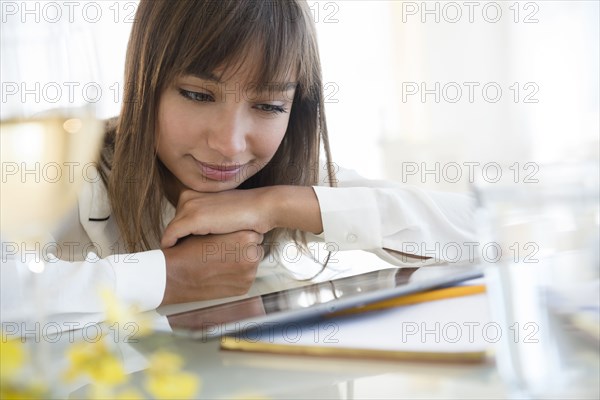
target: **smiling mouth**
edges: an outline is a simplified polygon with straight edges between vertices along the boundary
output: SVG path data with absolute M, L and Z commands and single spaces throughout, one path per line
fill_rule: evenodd
M 244 164 L 234 164 L 230 165 L 218 164 L 199 162 L 202 166 L 216 170 L 221 171 L 230 171 L 239 170 Z
M 202 175 L 209 179 L 217 181 L 229 181 L 235 179 L 240 171 L 248 164 L 221 164 L 205 163 L 198 160 L 194 158 L 194 160 L 198 166 Z

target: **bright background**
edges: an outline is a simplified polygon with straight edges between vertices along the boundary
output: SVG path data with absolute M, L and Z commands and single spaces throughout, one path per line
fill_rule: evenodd
M 532 163 L 592 160 L 597 163 L 599 143 L 599 1 L 570 1 L 426 2 L 361 0 L 357 1 L 309 1 L 318 32 L 325 84 L 326 108 L 334 159 L 340 165 L 355 169 L 366 177 L 389 179 L 455 191 L 469 190 L 470 178 L 477 178 L 487 163 L 503 164 L 504 172 L 519 170 L 522 177 L 536 170 Z M 76 2 L 70 23 L 64 2 L 10 2 L 2 1 L 3 22 L 34 22 L 36 11 L 43 19 L 34 26 L 39 31 L 54 29 L 60 24 L 91 31 L 100 64 L 97 74 L 103 90 L 99 111 L 101 117 L 116 115 L 119 110 L 125 49 L 137 2 L 133 1 Z M 57 23 L 48 23 L 57 13 L 48 3 L 60 4 L 63 15 Z M 13 15 L 9 3 L 21 8 Z M 474 175 L 470 175 L 469 166 L 474 166 Z
M 333 139 L 335 157 L 341 164 L 352 166 L 369 177 L 391 179 L 437 186 L 445 190 L 468 190 L 468 163 L 497 163 L 511 166 L 517 161 L 522 174 L 535 172 L 527 162 L 541 163 L 598 160 L 599 116 L 599 10 L 597 1 L 474 2 L 470 23 L 469 9 L 463 2 L 339 1 L 316 3 L 321 14 L 318 22 L 325 81 L 339 84 L 338 103 L 328 103 L 327 114 Z M 335 3 L 337 23 L 325 23 L 323 16 L 334 9 Z M 446 163 L 459 163 L 464 177 L 454 184 L 457 169 Z M 440 163 L 438 179 L 434 173 L 424 174 L 425 169 L 435 171 L 436 162 Z M 495 103 L 497 86 L 503 91 Z M 473 87 L 473 98 L 469 100 L 469 86 Z M 412 176 L 416 163 L 420 170 Z M 458 99 L 457 86 L 463 93 Z

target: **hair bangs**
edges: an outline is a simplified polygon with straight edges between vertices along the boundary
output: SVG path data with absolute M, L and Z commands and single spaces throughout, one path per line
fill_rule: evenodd
M 318 56 L 308 37 L 307 27 L 301 13 L 305 13 L 296 2 L 287 0 L 277 1 L 237 0 L 233 1 L 207 1 L 201 10 L 196 10 L 185 24 L 187 31 L 184 36 L 188 37 L 182 43 L 183 47 L 178 62 L 180 69 L 174 73 L 201 76 L 215 75 L 222 81 L 244 69 L 250 74 L 249 83 L 261 87 L 277 84 L 294 83 L 305 89 L 299 92 L 306 94 L 315 82 L 309 66 L 318 62 Z

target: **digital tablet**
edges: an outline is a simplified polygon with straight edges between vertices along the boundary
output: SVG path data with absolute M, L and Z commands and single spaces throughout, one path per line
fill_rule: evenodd
M 184 312 L 168 316 L 169 324 L 175 334 L 197 339 L 205 340 L 255 329 L 275 329 L 281 324 L 319 318 L 331 313 L 425 290 L 458 284 L 463 281 L 482 277 L 482 266 L 472 265 L 432 266 L 413 268 L 396 268 L 380 270 L 271 293 L 199 309 Z

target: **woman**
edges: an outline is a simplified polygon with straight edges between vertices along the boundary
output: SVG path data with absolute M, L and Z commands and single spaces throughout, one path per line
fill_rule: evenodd
M 308 6 L 303 1 L 140 1 L 127 52 L 124 101 L 120 115 L 108 131 L 100 165 L 102 180 L 84 187 L 78 208 L 55 238 L 60 247 L 76 241 L 72 254 L 52 264 L 40 278 L 42 287 L 63 287 L 62 296 L 47 296 L 46 312 L 55 320 L 77 316 L 92 320 L 102 320 L 102 306 L 96 294 L 98 286 L 108 287 L 123 301 L 149 310 L 164 304 L 239 295 L 249 290 L 265 251 L 277 252 L 278 244 L 287 237 L 305 243 L 304 233 L 316 234 L 339 249 L 362 249 L 374 252 L 387 260 L 402 264 L 410 252 L 416 260 L 433 256 L 418 253 L 449 242 L 461 244 L 472 240 L 470 200 L 463 196 L 430 193 L 389 183 L 367 181 L 335 166 L 331 160 L 324 112 L 321 76 L 315 29 Z M 13 288 L 6 296 L 3 283 L 3 320 L 18 319 L 24 295 Z M 13 264 L 11 281 L 23 288 L 28 273 Z M 319 164 L 320 148 L 326 161 Z

